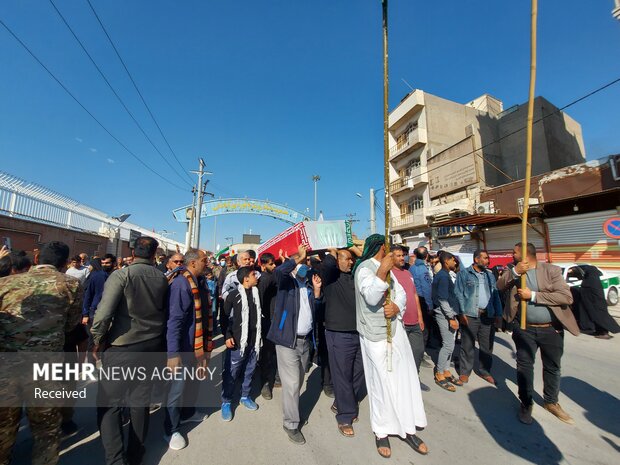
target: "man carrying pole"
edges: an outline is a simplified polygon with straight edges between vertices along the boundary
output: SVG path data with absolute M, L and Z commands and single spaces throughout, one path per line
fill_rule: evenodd
M 359 334 L 366 384 L 369 396 L 371 424 L 378 453 L 385 458 L 392 456 L 388 435 L 399 435 L 410 447 L 425 456 L 429 452 L 426 444 L 416 435 L 416 431 L 425 427 L 427 423 L 416 366 L 402 320 L 406 304 L 406 292 L 390 272 L 395 265 L 393 254 L 388 252 L 390 248 L 389 235 L 390 209 L 389 174 L 388 105 L 389 90 L 388 81 L 388 0 L 382 0 L 383 26 L 384 103 L 383 107 L 384 125 L 384 177 L 385 235 L 373 234 L 366 239 L 363 253 L 353 269 L 356 301 L 357 329 Z
M 527 234 L 531 178 L 533 121 L 536 75 L 537 0 L 532 0 L 531 7 L 530 75 L 526 143 L 526 163 L 524 187 L 521 242 L 515 245 L 513 255 L 515 265 L 502 275 L 497 284 L 498 290 L 510 290 L 510 300 L 504 311 L 504 319 L 511 323 L 519 313 L 520 324 L 514 329 L 513 334 L 517 355 L 517 377 L 520 402 L 519 421 L 528 425 L 532 423 L 533 369 L 536 351 L 540 348 L 543 365 L 544 408 L 565 423 L 574 424 L 573 420 L 562 408 L 558 402 L 561 375 L 560 364 L 563 351 L 564 327 L 575 335 L 579 335 L 579 330 L 569 306 L 572 302 L 572 296 L 559 268 L 549 264 L 537 262 L 536 250 L 533 244 L 527 242 Z
M 392 455 L 388 435 L 398 435 L 415 450 L 424 455 L 428 453 L 428 449 L 422 440 L 415 434 L 417 429 L 423 429 L 427 423 L 416 366 L 402 320 L 406 305 L 406 295 L 404 290 L 390 273 L 395 264 L 392 253 L 385 254 L 384 235 L 374 234 L 366 239 L 363 254 L 353 269 L 355 286 L 357 324 L 366 383 L 370 405 L 371 427 L 376 437 L 377 452 L 386 459 Z M 387 321 L 391 324 L 391 354 L 388 355 Z M 385 296 L 389 288 L 392 297 L 389 301 Z M 387 365 L 391 355 L 391 366 Z

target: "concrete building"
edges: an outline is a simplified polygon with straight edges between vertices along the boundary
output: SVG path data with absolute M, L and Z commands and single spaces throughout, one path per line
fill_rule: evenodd
M 556 263 L 588 263 L 613 273 L 620 273 L 620 236 L 614 226 L 620 219 L 620 155 L 614 155 L 563 168 L 531 178 L 528 238 L 536 247 L 541 260 Z M 504 264 L 512 261 L 512 248 L 521 238 L 521 218 L 523 210 L 524 179 L 484 190 L 480 193 L 480 201 L 486 210 L 466 215 L 456 212 L 430 224 L 437 231 L 443 231 L 434 238 L 431 245 L 434 249 L 445 249 L 455 253 L 470 252 L 478 248 L 486 248 L 491 256 L 491 265 Z
M 524 178 L 525 148 L 527 104 L 514 106 L 504 111 L 502 101 L 486 94 L 465 104 L 456 103 L 419 90 L 414 90 L 391 112 L 389 118 L 391 222 L 391 230 L 401 242 L 415 244 L 420 237 L 430 233 L 429 220 L 456 210 L 471 213 L 478 209 L 481 189 L 503 184 Z M 533 174 L 539 174 L 585 161 L 585 152 L 580 124 L 542 97 L 535 99 L 535 126 L 533 140 L 535 159 Z

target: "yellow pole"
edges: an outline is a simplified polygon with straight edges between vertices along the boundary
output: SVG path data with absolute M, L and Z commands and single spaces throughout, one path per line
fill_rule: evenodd
M 537 0 L 532 0 L 531 13 L 530 69 L 530 78 L 527 121 L 526 152 L 525 183 L 524 189 L 523 208 L 521 235 L 521 251 L 522 259 L 525 260 L 527 251 L 527 235 L 529 204 L 531 175 L 532 156 L 533 121 L 536 75 L 536 49 L 537 27 Z M 526 329 L 526 321 L 527 303 L 524 299 L 521 303 L 521 314 L 520 325 L 521 329 Z M 521 274 L 521 288 L 526 288 L 526 274 Z
M 383 69 L 384 73 L 383 77 L 384 119 L 384 193 L 385 227 L 384 229 L 386 254 L 390 249 L 390 214 L 389 181 L 389 140 L 388 136 L 389 120 L 388 104 L 389 90 L 388 67 L 388 0 L 382 0 L 383 24 Z M 392 333 L 391 320 L 386 318 L 387 344 L 387 367 L 388 371 L 392 371 Z M 388 288 L 386 298 L 386 302 L 390 302 L 390 293 Z M 386 278 L 389 287 L 391 279 L 390 273 L 388 273 Z

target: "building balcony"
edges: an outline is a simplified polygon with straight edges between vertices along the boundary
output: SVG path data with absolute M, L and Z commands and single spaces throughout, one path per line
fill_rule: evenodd
M 395 231 L 417 227 L 424 226 L 427 224 L 423 208 L 415 211 L 412 213 L 400 214 L 392 216 L 391 221 L 391 227 L 393 231 Z
M 420 128 L 416 128 L 408 134 L 405 139 L 397 143 L 389 149 L 389 159 L 392 161 L 411 151 L 424 146 L 427 142 L 427 133 L 425 129 Z
M 389 117 L 389 127 L 392 128 L 398 125 L 403 121 L 421 111 L 424 107 L 424 92 L 418 89 L 412 92 L 403 99 L 398 105 L 398 106 L 391 111 Z
M 412 190 L 422 185 L 428 184 L 428 175 L 425 168 L 419 166 L 412 170 L 408 176 L 400 177 L 390 183 L 390 194 L 394 195 L 403 192 L 407 190 Z

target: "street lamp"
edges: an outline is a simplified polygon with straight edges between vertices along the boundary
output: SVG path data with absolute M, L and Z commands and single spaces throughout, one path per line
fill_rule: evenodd
M 127 220 L 131 215 L 132 214 L 122 214 L 117 217 L 113 217 L 111 218 L 119 222 L 119 225 Z
M 117 236 L 116 253 L 117 258 L 122 252 L 121 244 L 122 244 L 121 238 L 120 229 L 121 224 L 127 220 L 131 215 L 126 213 L 118 216 L 112 217 L 112 219 L 118 222 L 118 224 L 115 229 L 115 232 Z
M 233 237 L 225 237 L 226 240 L 230 241 L 229 247 L 231 247 L 233 244 Z
M 313 174 L 312 179 L 314 183 L 314 219 L 316 222 L 317 218 L 317 184 L 320 179 L 321 179 L 319 175 L 314 175 Z

